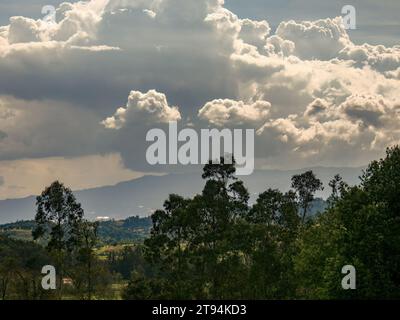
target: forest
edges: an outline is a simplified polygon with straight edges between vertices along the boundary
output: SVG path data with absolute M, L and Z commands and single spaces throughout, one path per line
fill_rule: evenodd
M 400 147 L 388 148 L 384 158 L 371 162 L 363 173 L 360 185 L 350 186 L 338 175 L 333 177 L 328 186 L 324 186 L 312 170 L 292 177 L 290 190 L 286 192 L 271 188 L 259 194 L 255 202 L 251 204 L 248 189 L 235 175 L 235 164 L 225 164 L 223 157 L 219 164 L 208 163 L 203 169 L 204 189 L 190 199 L 173 193 L 166 200 L 162 209 L 155 211 L 150 220 L 134 217 L 123 222 L 95 222 L 86 220 L 83 209 L 70 189 L 57 180 L 37 196 L 35 221 L 20 223 L 19 227 L 25 235 L 25 239 L 16 239 L 12 226 L 4 227 L 0 235 L 0 299 L 79 299 L 83 300 L 116 299 L 136 300 L 141 299 L 256 299 L 399 299 L 400 294 Z M 41 283 L 43 276 L 41 270 L 44 265 L 54 265 L 57 272 L 57 285 L 55 290 L 43 290 Z M 324 187 L 332 191 L 325 208 L 313 215 L 313 205 L 316 193 Z M 351 265 L 356 271 L 356 289 L 346 290 L 342 287 L 343 267 Z

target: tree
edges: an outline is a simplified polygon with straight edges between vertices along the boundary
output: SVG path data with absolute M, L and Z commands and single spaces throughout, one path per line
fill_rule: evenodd
M 20 299 L 37 299 L 46 298 L 48 299 L 53 297 L 53 292 L 44 290 L 41 287 L 42 274 L 40 272 L 44 265 L 51 263 L 51 260 L 46 251 L 40 246 L 30 241 L 25 241 L 17 240 L 7 237 L 0 236 L 0 299 L 9 299 L 13 300 Z
M 369 207 L 377 213 L 374 215 L 369 215 L 371 222 L 375 224 L 369 232 L 375 235 L 378 246 L 373 250 L 376 255 L 380 254 L 379 260 L 384 271 L 385 279 L 382 279 L 381 287 L 387 290 L 381 295 L 389 297 L 400 297 L 400 275 L 398 271 L 400 268 L 400 167 L 400 148 L 398 145 L 387 149 L 385 157 L 377 161 L 373 161 L 367 168 L 362 177 L 361 186 L 367 195 Z M 375 216 L 377 221 L 373 222 Z
M 234 159 L 231 164 L 226 164 L 222 157 L 219 164 L 214 164 L 210 162 L 204 168 L 203 179 L 206 179 L 206 183 L 201 195 L 195 203 L 196 205 L 192 211 L 197 213 L 199 221 L 197 240 L 198 244 L 196 249 L 201 253 L 202 257 L 201 266 L 205 275 L 204 280 L 204 285 L 209 288 L 209 291 L 212 298 L 221 299 L 231 297 L 235 291 L 240 292 L 240 288 L 234 286 L 241 283 L 236 276 L 240 268 L 241 251 L 237 249 L 237 238 L 232 238 L 239 218 L 247 215 L 249 195 L 247 190 L 241 181 L 237 181 L 235 174 L 236 171 Z
M 314 199 L 315 193 L 320 190 L 323 190 L 323 186 L 322 182 L 318 179 L 312 171 L 308 171 L 302 174 L 293 176 L 292 179 L 292 187 L 297 193 L 299 200 L 300 206 L 303 210 L 302 217 L 302 223 L 304 224 L 310 205 Z
M 169 293 L 170 297 L 178 299 L 183 299 L 188 293 L 187 289 L 191 283 L 188 279 L 189 275 L 189 268 L 187 258 L 187 244 L 189 236 L 189 226 L 187 206 L 190 201 L 172 193 L 164 204 L 164 210 L 158 210 L 152 215 L 153 227 L 151 234 L 151 238 L 145 241 L 147 257 L 150 261 L 156 265 L 156 269 L 160 273 L 166 281 L 160 283 L 165 283 L 168 288 L 164 290 Z M 135 282 L 139 277 L 137 275 Z
M 222 162 L 218 165 L 210 163 L 205 166 L 203 176 L 206 182 L 201 193 L 190 199 L 171 194 L 164 204 L 164 209 L 156 211 L 152 217 L 153 225 L 150 239 L 145 241 L 144 250 L 149 269 L 145 272 L 135 269 L 124 295 L 125 298 L 194 299 L 286 299 L 294 298 L 325 299 L 361 299 L 378 298 L 391 299 L 400 297 L 400 278 L 398 270 L 400 265 L 400 224 L 398 200 L 400 196 L 400 147 L 389 148 L 385 158 L 371 163 L 365 171 L 360 186 L 349 187 L 337 174 L 330 183 L 332 192 L 327 209 L 305 223 L 315 192 L 322 189 L 322 182 L 310 171 L 292 178 L 292 187 L 297 191 L 282 192 L 271 188 L 260 194 L 253 206 L 249 207 L 249 195 L 243 183 L 234 176 L 234 166 Z M 342 268 L 346 265 L 355 266 L 357 277 L 357 290 L 343 290 L 342 285 Z
M 202 178 L 205 179 L 214 180 L 218 181 L 222 183 L 226 186 L 229 180 L 236 180 L 235 175 L 236 170 L 235 166 L 236 162 L 231 156 L 228 157 L 232 161 L 228 161 L 223 157 L 221 157 L 219 163 L 214 163 L 210 159 L 209 163 L 204 166 L 203 171 Z
M 392 216 L 398 216 L 400 209 L 400 204 L 399 200 L 400 196 L 400 146 L 395 146 L 386 150 L 386 157 L 377 161 L 373 161 L 367 168 L 361 178 L 361 185 L 371 198 L 372 201 L 377 204 L 384 202 L 387 204 L 387 208 L 390 212 Z
M 334 176 L 334 177 L 329 183 L 329 188 L 330 186 L 332 191 L 328 201 L 329 205 L 332 206 L 344 193 L 349 187 L 347 183 L 343 181 L 343 178 L 338 174 Z
M 327 211 L 318 217 L 313 223 L 306 227 L 299 241 L 299 254 L 295 257 L 299 291 L 302 297 L 318 299 L 398 299 L 400 295 L 400 277 L 398 272 L 400 265 L 400 225 L 398 200 L 400 196 L 400 148 L 396 146 L 387 150 L 386 157 L 378 161 L 373 161 L 363 173 L 361 186 L 345 187 L 340 193 Z M 344 265 L 351 265 L 355 267 L 357 274 L 357 290 L 343 290 L 341 283 L 342 275 L 341 270 Z
M 249 253 L 252 261 L 251 271 L 251 286 L 254 294 L 253 298 L 269 299 L 278 298 L 286 298 L 294 295 L 295 289 L 291 283 L 293 271 L 293 265 L 292 258 L 295 253 L 295 241 L 298 233 L 299 219 L 295 194 L 290 191 L 284 194 L 278 190 L 269 189 L 260 194 L 256 202 L 251 209 L 247 218 L 253 231 L 251 236 L 253 245 Z
M 94 250 L 98 241 L 98 222 L 90 222 L 84 219 L 78 226 L 77 233 L 78 231 L 78 243 L 77 252 L 76 252 L 78 261 L 83 265 L 83 274 L 81 274 L 85 280 L 85 286 L 86 296 L 88 300 L 92 299 L 93 292 L 94 290 L 96 269 L 98 268 L 95 255 Z
M 7 256 L 2 257 L 0 267 L 0 296 L 1 300 L 6 300 L 7 295 L 10 285 L 12 278 L 13 273 L 16 269 L 17 263 L 17 259 L 13 257 L 11 253 L 9 252 Z M 0 252 L 2 251 L 0 248 Z
M 57 180 L 48 187 L 36 198 L 37 212 L 35 218 L 36 225 L 32 232 L 33 237 L 35 240 L 43 238 L 47 240 L 46 248 L 53 256 L 56 262 L 56 267 L 59 280 L 59 298 L 61 298 L 62 284 L 66 254 L 71 252 L 78 243 L 79 239 L 79 226 L 85 213 L 81 206 L 77 201 L 71 190 Z
M 186 199 L 176 195 L 170 195 L 164 205 L 164 210 L 158 210 L 152 215 L 153 225 L 150 239 L 145 241 L 147 259 L 154 267 L 154 274 L 145 283 L 142 276 L 137 274 L 131 279 L 129 289 L 131 296 L 136 285 L 143 292 L 152 288 L 157 289 L 156 296 L 162 294 L 174 299 L 203 298 L 227 298 L 235 296 L 239 296 L 242 282 L 240 277 L 241 259 L 240 242 L 236 228 L 238 221 L 247 215 L 249 195 L 242 182 L 237 180 L 235 176 L 235 165 L 226 163 L 225 159 L 221 157 L 220 164 L 215 164 L 210 161 L 204 168 L 202 177 L 206 180 L 205 186 L 201 194 L 196 196 L 192 199 Z

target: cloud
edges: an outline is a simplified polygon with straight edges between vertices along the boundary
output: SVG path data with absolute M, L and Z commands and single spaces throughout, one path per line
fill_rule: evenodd
M 354 61 L 356 66 L 369 66 L 373 68 L 382 73 L 395 70 L 400 68 L 400 46 L 396 46 L 389 48 L 382 45 L 374 46 L 368 44 L 364 44 L 360 46 L 351 45 L 346 47 L 338 53 L 338 57 L 341 59 L 345 59 Z
M 36 21 L 31 19 L 18 16 L 16 17 L 10 17 L 10 24 L 8 30 L 8 40 L 10 44 L 19 43 L 40 41 L 40 31 L 42 24 L 41 20 Z
M 113 185 L 122 181 L 126 181 L 143 176 L 143 173 L 131 171 L 123 167 L 122 160 L 119 154 L 106 154 L 102 155 L 92 155 L 88 156 L 67 158 L 57 157 L 34 159 L 24 159 L 13 161 L 0 161 L 0 183 L 2 178 L 4 183 L 0 188 L 0 199 L 15 198 L 25 197 L 39 194 L 45 187 L 58 179 L 74 190 L 79 190 L 98 187 L 106 185 Z
M 218 98 L 222 95 L 234 97 L 235 83 L 234 79 L 229 77 L 231 70 L 230 62 L 225 53 L 225 44 L 220 43 L 210 22 L 205 22 L 205 18 L 210 14 L 222 8 L 220 2 L 215 0 L 111 1 L 92 0 L 88 2 L 64 3 L 57 10 L 58 23 L 54 25 L 47 25 L 42 22 L 23 18 L 28 25 L 27 30 L 35 35 L 34 42 L 16 42 L 10 39 L 19 37 L 9 26 L 5 26 L 0 47 L 0 73 L 5 76 L 0 79 L 0 93 L 14 96 L 25 99 L 53 99 L 62 100 L 85 106 L 95 105 L 96 110 L 104 115 L 109 114 L 111 106 L 118 104 L 131 88 L 144 92 L 153 89 L 166 93 L 173 104 L 180 105 L 193 114 L 197 113 L 196 107 L 214 98 Z M 149 16 L 149 9 L 155 14 Z
M 270 154 L 265 156 L 275 160 L 277 155 L 282 156 L 287 165 L 299 164 L 303 167 L 308 161 L 310 166 L 318 163 L 328 165 L 333 165 L 332 159 L 335 159 L 337 165 L 362 164 L 363 157 L 377 157 L 387 146 L 400 142 L 400 131 L 398 125 L 400 118 L 400 105 L 398 101 L 390 101 L 378 95 L 372 96 L 352 95 L 338 106 L 319 99 L 317 99 L 310 104 L 303 115 L 292 115 L 285 118 L 272 119 L 265 123 L 257 132 L 260 139 L 269 140 L 274 148 L 269 150 Z M 293 162 L 289 160 L 292 155 Z
M 390 79 L 395 79 L 400 80 L 400 67 L 398 68 L 397 69 L 393 71 L 389 71 L 385 73 L 386 77 Z
M 252 104 L 246 104 L 242 101 L 238 101 L 226 99 L 219 99 L 206 103 L 199 111 L 199 118 L 206 120 L 210 123 L 220 127 L 225 126 L 239 126 L 246 125 L 252 127 L 256 127 L 266 121 L 271 107 L 270 103 L 266 101 L 258 101 Z
M 23 100 L 8 96 L 0 96 L 0 126 L 2 134 L 0 140 L 0 160 L 12 160 L 24 158 L 35 158 L 61 156 L 66 156 L 66 157 L 102 153 L 107 151 L 106 143 L 106 138 L 104 134 L 106 130 L 99 125 L 101 119 L 87 110 L 75 107 L 74 105 L 63 102 L 51 100 Z
M 152 170 L 145 163 L 145 134 L 152 127 L 162 127 L 172 120 L 180 120 L 182 126 L 191 123 L 197 130 L 204 126 L 247 126 L 257 129 L 257 159 L 262 166 L 345 165 L 364 164 L 382 153 L 386 146 L 399 141 L 398 111 L 399 91 L 400 50 L 398 46 L 390 47 L 379 45 L 354 45 L 339 18 L 320 19 L 315 21 L 282 21 L 274 33 L 267 22 L 242 19 L 224 7 L 223 0 L 92 0 L 87 2 L 63 3 L 57 9 L 58 23 L 50 25 L 38 20 L 22 17 L 14 17 L 7 26 L 0 27 L 0 102 L 0 154 L 1 159 L 12 159 L 57 156 L 77 156 L 112 152 L 121 154 L 125 166 L 135 169 Z M 127 103 L 122 107 L 127 94 L 132 90 Z
M 309 118 L 323 119 L 326 117 L 329 106 L 326 100 L 324 100 L 318 98 L 308 105 L 305 112 L 305 116 Z
M 307 21 L 299 22 L 293 21 L 281 22 L 277 29 L 276 34 L 283 39 L 291 41 L 295 44 L 294 54 L 302 59 L 310 60 L 311 59 L 328 60 L 335 58 L 342 49 L 351 44 L 350 39 L 345 29 L 341 17 L 331 19 L 323 19 L 315 21 Z
M 359 120 L 366 126 L 381 127 L 384 123 L 384 117 L 391 113 L 392 109 L 384 100 L 383 98 L 379 99 L 376 97 L 354 96 L 350 96 L 340 107 L 349 119 L 355 121 Z
M 157 124 L 162 123 L 166 123 L 174 121 L 178 121 L 182 118 L 177 107 L 171 107 L 169 106 L 165 95 L 154 90 L 151 90 L 146 93 L 142 93 L 138 91 L 131 91 L 126 107 L 118 108 L 114 115 L 101 122 L 107 129 L 120 129 L 125 126 L 134 123 L 138 124 L 145 123 Z
M 266 40 L 270 33 L 271 29 L 267 21 L 263 20 L 264 21 L 255 21 L 248 19 L 239 20 L 241 25 L 240 29 L 239 38 L 243 40 L 246 43 L 252 45 L 256 47 L 260 50 L 265 46 Z

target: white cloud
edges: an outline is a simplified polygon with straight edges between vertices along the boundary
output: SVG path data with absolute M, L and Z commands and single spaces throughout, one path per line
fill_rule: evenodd
M 146 93 L 142 93 L 138 91 L 131 91 L 126 107 L 118 108 L 114 115 L 101 122 L 107 129 L 120 129 L 123 127 L 132 123 L 135 124 L 152 124 L 167 123 L 173 121 L 178 121 L 182 118 L 177 107 L 171 107 L 169 106 L 165 95 L 154 90 L 151 90 Z
M 10 17 L 10 25 L 8 29 L 8 40 L 10 44 L 28 42 L 35 42 L 40 41 L 40 29 L 42 25 L 42 21 L 36 21 L 32 19 L 16 16 L 18 17 Z
M 265 45 L 267 37 L 270 33 L 271 29 L 267 21 L 255 21 L 248 19 L 240 20 L 241 27 L 239 35 L 239 38 L 243 40 L 244 42 L 254 46 L 261 50 Z
M 7 121 L 0 120 L 0 157 L 10 159 L 56 155 L 63 156 L 104 152 L 121 152 L 125 166 L 142 168 L 145 129 L 169 121 L 189 118 L 197 128 L 205 121 L 217 126 L 250 126 L 258 129 L 258 159 L 265 165 L 279 164 L 298 166 L 316 164 L 363 164 L 380 154 L 387 145 L 399 141 L 398 109 L 400 78 L 400 48 L 367 45 L 357 46 L 352 43 L 339 18 L 323 19 L 315 21 L 283 21 L 273 35 L 267 21 L 243 19 L 223 7 L 223 0 L 93 0 L 88 2 L 64 3 L 58 9 L 58 23 L 49 27 L 40 21 L 20 17 L 12 19 L 9 26 L 0 27 L 0 94 L 16 101 L 15 105 L 8 103 L 2 114 L 9 117 Z M 126 106 L 115 110 L 133 88 Z
M 393 71 L 389 71 L 385 73 L 385 76 L 390 79 L 395 79 L 400 80 L 400 66 L 399 68 Z
M 302 59 L 312 59 L 329 60 L 336 57 L 341 50 L 352 43 L 345 29 L 341 17 L 331 19 L 323 19 L 315 21 L 309 21 L 297 22 L 292 20 L 287 22 L 282 22 L 277 29 L 276 34 L 282 38 L 282 39 L 292 41 L 295 45 L 295 54 Z
M 375 46 L 364 44 L 365 45 L 357 46 L 353 45 L 345 47 L 344 49 L 339 52 L 338 57 L 342 59 L 352 60 L 359 66 L 370 66 L 380 72 L 392 71 L 400 68 L 400 46 L 396 46 L 389 48 L 382 45 Z
M 271 106 L 269 102 L 261 100 L 251 104 L 246 104 L 242 101 L 238 101 L 227 99 L 219 99 L 206 103 L 199 111 L 199 117 L 217 126 L 239 126 L 246 125 L 252 127 L 256 127 L 264 123 L 267 119 Z
M 287 165 L 295 166 L 296 164 L 300 166 L 320 164 L 329 165 L 361 165 L 364 157 L 377 157 L 389 145 L 400 143 L 400 129 L 398 125 L 400 118 L 400 104 L 396 101 L 390 101 L 378 95 L 372 96 L 352 95 L 338 106 L 318 98 L 310 104 L 303 115 L 292 115 L 285 118 L 272 119 L 265 123 L 258 131 L 259 138 L 265 140 L 274 140 L 269 143 L 276 148 L 268 155 L 275 162 L 277 153 L 285 160 Z

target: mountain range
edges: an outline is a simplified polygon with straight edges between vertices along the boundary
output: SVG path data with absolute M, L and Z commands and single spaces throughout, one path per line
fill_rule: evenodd
M 76 197 L 85 210 L 85 216 L 89 219 L 122 219 L 132 216 L 149 216 L 155 209 L 162 208 L 163 203 L 172 192 L 187 197 L 200 193 L 204 185 L 204 181 L 199 173 L 182 173 L 180 174 L 171 174 L 160 176 L 154 176 L 150 175 L 111 186 L 107 186 L 84 190 L 74 191 Z M 257 170 L 250 176 L 240 177 L 248 188 L 253 202 L 258 194 L 269 188 L 279 189 L 284 192 L 290 189 L 290 180 L 293 175 L 312 170 L 325 185 L 325 190 L 316 195 L 326 199 L 330 192 L 328 183 L 335 174 L 340 174 L 348 184 L 354 185 L 359 183 L 359 177 L 362 173 L 363 168 L 335 168 L 318 167 L 296 170 Z M 33 219 L 35 215 L 35 195 L 25 198 L 4 200 L 0 200 L 0 224 Z

